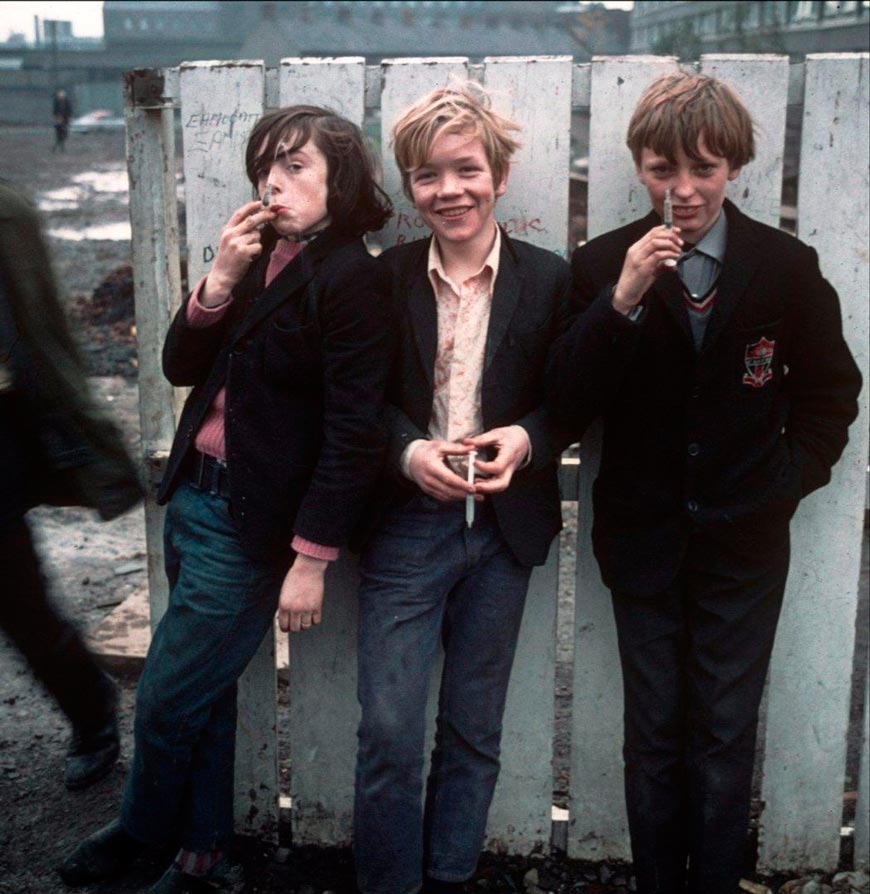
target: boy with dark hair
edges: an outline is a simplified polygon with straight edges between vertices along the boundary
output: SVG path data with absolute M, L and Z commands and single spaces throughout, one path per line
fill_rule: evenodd
M 847 441 L 847 428 L 856 416 L 861 377 L 842 335 L 838 296 L 820 273 L 816 252 L 791 236 L 745 217 L 725 196 L 726 186 L 754 156 L 752 120 L 732 90 L 706 75 L 675 74 L 659 78 L 643 95 L 629 125 L 628 145 L 654 209 L 645 218 L 596 238 L 575 252 L 571 262 L 582 313 L 552 352 L 549 384 L 552 412 L 578 436 L 597 415 L 604 418 L 601 468 L 595 485 L 593 543 L 604 581 L 612 592 L 625 694 L 625 785 L 638 894 L 734 894 L 744 865 L 757 715 L 788 571 L 790 519 L 802 497 L 825 484 Z
M 433 91 L 409 109 L 394 127 L 394 146 L 406 193 L 433 233 L 432 237 L 392 248 L 380 258 L 398 329 L 398 355 L 387 387 L 390 478 L 381 487 L 380 521 L 360 563 L 359 697 L 362 707 L 356 780 L 355 841 L 358 885 L 362 894 L 458 893 L 476 868 L 498 772 L 502 715 L 531 569 L 545 561 L 551 541 L 561 526 L 555 450 L 544 402 L 544 369 L 548 348 L 568 315 L 569 265 L 550 252 L 509 238 L 494 222 L 495 203 L 506 190 L 515 125 L 491 110 L 487 95 L 470 85 Z M 424 803 L 422 781 L 427 694 L 439 639 L 445 649 L 436 738 Z M 468 461 L 485 480 L 468 483 Z M 472 450 L 493 454 L 473 461 Z

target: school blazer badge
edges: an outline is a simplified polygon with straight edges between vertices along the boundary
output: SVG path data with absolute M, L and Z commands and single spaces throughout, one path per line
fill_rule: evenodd
M 754 388 L 762 388 L 773 376 L 771 369 L 776 342 L 762 337 L 759 341 L 747 345 L 744 354 L 746 371 L 741 382 Z

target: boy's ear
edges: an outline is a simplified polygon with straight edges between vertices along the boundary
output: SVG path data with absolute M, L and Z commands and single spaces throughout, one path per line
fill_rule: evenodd
M 499 184 L 495 187 L 495 196 L 499 197 L 505 194 L 508 183 L 510 171 L 510 163 L 506 167 L 504 176 Z
M 742 168 L 739 167 L 735 168 L 730 168 L 728 175 L 728 180 L 731 181 L 735 180 L 741 172 Z

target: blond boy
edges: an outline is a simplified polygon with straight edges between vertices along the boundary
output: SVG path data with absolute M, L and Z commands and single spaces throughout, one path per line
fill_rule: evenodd
M 568 314 L 570 272 L 567 264 L 552 253 L 509 238 L 495 223 L 495 205 L 507 186 L 516 125 L 490 110 L 488 98 L 478 89 L 456 86 L 432 92 L 407 111 L 394 128 L 394 148 L 405 191 L 433 236 L 386 251 L 380 260 L 398 331 L 398 349 L 388 392 L 391 444 L 388 475 L 380 492 L 379 521 L 361 561 L 359 687 L 362 714 L 356 784 L 355 849 L 359 890 L 365 894 L 457 893 L 475 870 L 498 771 L 502 713 L 530 572 L 544 560 L 561 523 L 552 430 L 543 402 L 546 353 Z M 439 641 L 444 645 L 436 744 L 423 803 L 423 771 L 427 691 Z M 474 449 L 477 483 L 468 484 L 467 461 Z M 473 514 L 467 515 L 466 496 L 472 496 Z

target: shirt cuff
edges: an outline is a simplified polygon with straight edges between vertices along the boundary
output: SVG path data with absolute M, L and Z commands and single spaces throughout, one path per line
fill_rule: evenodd
M 188 325 L 192 328 L 204 328 L 220 321 L 228 310 L 233 300 L 232 295 L 221 304 L 214 307 L 207 307 L 200 302 L 200 297 L 203 295 L 207 276 L 203 276 L 192 292 L 186 308 L 186 318 Z
M 403 475 L 410 480 L 413 480 L 410 471 L 410 462 L 413 455 L 420 445 L 425 443 L 425 439 L 417 439 L 410 442 L 403 452 L 400 459 L 400 468 Z
M 335 561 L 339 555 L 339 549 L 336 547 L 325 546 L 308 540 L 298 535 L 294 535 L 291 546 L 295 552 L 311 558 L 328 561 Z
M 525 437 L 527 445 L 526 455 L 524 459 L 517 468 L 519 470 L 528 466 L 532 460 L 532 447 L 530 437 L 524 427 L 520 425 L 514 425 L 509 428 L 514 428 L 521 432 Z

